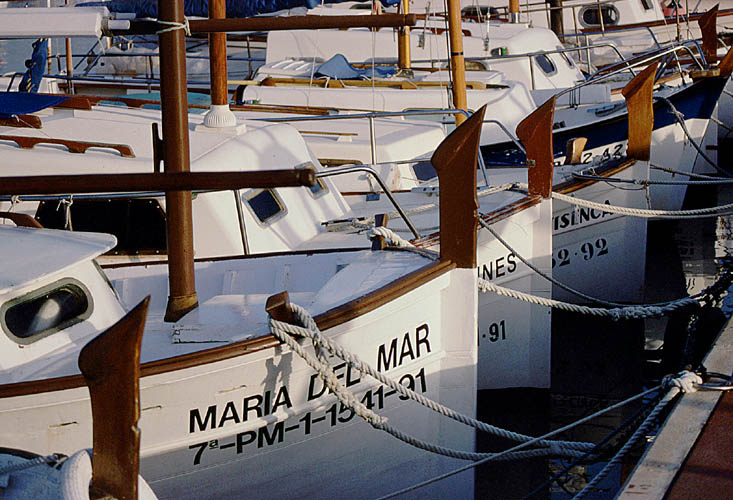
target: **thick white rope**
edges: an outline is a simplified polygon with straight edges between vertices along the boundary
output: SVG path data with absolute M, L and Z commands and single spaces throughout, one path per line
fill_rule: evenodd
M 575 499 L 581 499 L 589 492 L 594 491 L 599 482 L 609 474 L 612 468 L 620 463 L 623 458 L 642 436 L 654 425 L 659 414 L 666 406 L 670 402 L 681 392 L 685 393 L 697 391 L 695 385 L 703 383 L 702 379 L 694 373 L 689 371 L 683 371 L 678 373 L 676 377 L 668 378 L 663 382 L 664 386 L 670 388 L 664 396 L 657 404 L 644 421 L 624 445 L 608 463 L 588 482 L 584 488 L 573 497 Z
M 552 198 L 571 204 L 599 210 L 606 212 L 643 218 L 692 218 L 705 215 L 725 215 L 720 213 L 729 210 L 733 210 L 733 203 L 719 206 L 693 210 L 681 210 L 677 211 L 659 210 L 639 209 L 610 205 L 577 198 L 559 193 L 552 192 Z M 518 183 L 517 186 L 522 189 L 528 189 L 528 185 L 524 183 Z
M 588 180 L 611 183 L 631 184 L 646 187 L 654 185 L 705 185 L 714 185 L 733 184 L 733 179 L 729 178 L 718 178 L 702 180 L 678 180 L 660 180 L 638 179 L 625 179 L 614 177 L 606 177 L 584 174 L 580 172 L 571 174 L 574 178 L 582 180 Z
M 699 304 L 694 298 L 687 297 L 659 306 L 653 305 L 629 306 L 610 308 L 597 308 L 569 303 L 537 296 L 496 285 L 487 280 L 479 278 L 478 287 L 480 292 L 486 292 L 490 291 L 500 295 L 535 304 L 562 310 L 602 317 L 607 317 L 614 320 L 629 319 L 658 318 L 682 308 Z
M 306 309 L 295 304 L 290 304 L 291 311 L 305 327 L 282 322 L 269 318 L 271 332 L 280 340 L 286 343 L 323 377 L 330 373 L 337 384 L 341 386 L 325 359 L 320 363 L 314 360 L 292 337 L 293 335 L 310 339 L 317 350 L 323 349 L 346 362 L 360 373 L 368 375 L 402 395 L 440 414 L 481 431 L 493 434 L 514 441 L 524 441 L 535 440 L 532 437 L 493 426 L 457 412 L 413 391 L 391 378 L 376 370 L 370 365 L 331 341 L 321 334 L 314 321 Z M 371 410 L 367 410 L 370 420 L 361 415 L 358 408 L 350 407 L 350 402 L 358 399 L 352 394 L 349 398 L 341 400 L 341 394 L 349 391 L 342 387 L 333 391 L 341 402 L 354 410 L 356 414 L 368 421 L 376 428 L 387 431 L 404 441 L 419 447 L 417 441 L 386 425 L 387 420 L 382 418 L 378 421 L 373 418 Z M 593 447 L 592 443 L 541 440 L 536 443 L 551 450 L 555 454 L 572 455 L 574 451 L 587 451 Z M 470 454 L 471 459 L 465 452 L 455 452 L 455 457 L 474 460 L 488 456 L 487 454 Z M 441 449 L 428 444 L 430 450 Z M 310 362 L 315 361 L 316 366 Z

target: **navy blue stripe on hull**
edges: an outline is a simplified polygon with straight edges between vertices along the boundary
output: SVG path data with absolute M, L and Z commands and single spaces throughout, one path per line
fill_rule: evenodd
M 627 113 L 612 118 L 596 121 L 584 126 L 553 131 L 553 152 L 555 157 L 566 156 L 566 144 L 569 139 L 583 136 L 587 139 L 586 150 L 601 148 L 607 145 L 627 140 L 628 136 Z M 667 98 L 686 119 L 698 118 L 709 119 L 722 92 L 726 80 L 721 78 L 708 78 L 692 83 Z M 482 145 L 481 153 L 487 166 L 526 165 L 526 156 L 510 142 Z M 668 106 L 660 102 L 654 101 L 654 130 L 670 125 L 676 121 Z

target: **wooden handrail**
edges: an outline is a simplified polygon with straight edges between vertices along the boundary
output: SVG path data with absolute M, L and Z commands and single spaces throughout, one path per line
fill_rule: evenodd
M 90 148 L 97 148 L 112 149 L 118 151 L 122 157 L 131 158 L 136 157 L 130 145 L 122 144 L 82 141 L 67 139 L 60 139 L 44 137 L 5 135 L 0 135 L 0 141 L 10 141 L 15 142 L 21 149 L 31 149 L 38 144 L 55 144 L 64 146 L 72 153 L 84 153 Z
M 42 128 L 42 123 L 40 117 L 35 115 L 22 114 L 6 118 L 0 118 L 0 126 L 3 126 L 19 128 L 33 128 L 38 129 Z

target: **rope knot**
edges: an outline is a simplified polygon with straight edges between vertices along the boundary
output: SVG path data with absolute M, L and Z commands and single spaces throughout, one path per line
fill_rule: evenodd
M 675 375 L 669 375 L 664 378 L 662 384 L 666 388 L 677 387 L 682 393 L 690 393 L 698 391 L 696 386 L 703 383 L 702 378 L 694 372 L 686 370 L 682 370 Z
M 388 245 L 400 248 L 410 248 L 414 246 L 411 243 L 398 235 L 393 231 L 383 226 L 373 227 L 366 231 L 366 235 L 370 240 L 376 237 L 383 237 L 387 241 Z
M 169 27 L 156 31 L 156 35 L 160 35 L 160 34 L 174 31 L 179 29 L 183 29 L 186 36 L 191 36 L 191 33 L 188 18 L 184 17 L 184 22 L 182 23 L 171 21 L 156 20 L 158 24 L 167 26 Z

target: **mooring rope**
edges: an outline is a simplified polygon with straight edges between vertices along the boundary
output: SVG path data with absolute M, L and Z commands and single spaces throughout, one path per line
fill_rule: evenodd
M 661 180 L 639 179 L 625 179 L 614 177 L 608 177 L 586 174 L 579 172 L 573 172 L 571 175 L 575 178 L 581 180 L 601 181 L 611 183 L 620 183 L 637 185 L 646 187 L 653 185 L 712 185 L 733 184 L 733 179 L 729 178 L 721 178 L 704 180 L 688 181 Z
M 521 292 L 494 284 L 487 280 L 479 278 L 478 285 L 480 293 L 490 291 L 500 295 L 535 304 L 562 310 L 594 316 L 610 318 L 615 321 L 627 319 L 659 318 L 685 307 L 700 305 L 693 297 L 686 297 L 661 305 L 633 305 L 610 308 L 598 308 L 564 302 Z
M 572 294 L 587 300 L 600 304 L 612 307 L 624 306 L 624 304 L 609 302 L 587 295 L 564 284 L 558 281 L 535 266 L 520 254 L 495 231 L 491 228 L 489 224 L 480 218 L 479 219 L 479 224 L 491 233 L 494 237 L 523 263 L 540 276 L 561 288 Z
M 552 192 L 552 198 L 574 205 L 600 210 L 605 212 L 638 217 L 643 218 L 671 218 L 686 219 L 704 216 L 710 216 L 729 215 L 724 211 L 733 210 L 733 203 L 700 209 L 672 211 L 668 210 L 660 210 L 640 209 L 616 206 L 577 198 L 556 192 Z M 518 183 L 517 186 L 524 190 L 528 189 L 528 185 L 524 183 Z
M 615 410 L 661 389 L 663 385 L 658 385 L 620 402 L 578 420 L 560 428 L 547 433 L 530 441 L 519 444 L 513 447 L 498 453 L 494 457 L 490 457 L 465 465 L 461 467 L 416 484 L 391 493 L 376 500 L 384 500 L 405 494 L 441 480 L 466 471 L 489 462 L 498 460 L 502 454 L 512 453 L 531 445 L 537 440 L 546 439 L 574 428 L 608 412 Z
M 493 454 L 481 454 L 452 450 L 415 439 L 387 425 L 387 419 L 378 415 L 367 408 L 349 391 L 341 385 L 325 357 L 319 355 L 319 360 L 314 359 L 299 343 L 294 340 L 293 336 L 304 337 L 310 339 L 317 353 L 323 349 L 342 360 L 361 373 L 368 375 L 402 395 L 435 412 L 478 430 L 519 442 L 535 441 L 532 437 L 490 425 L 455 411 L 411 390 L 397 381 L 376 370 L 370 365 L 321 334 L 312 317 L 305 308 L 295 304 L 290 304 L 290 308 L 294 316 L 303 326 L 282 322 L 269 317 L 270 330 L 277 338 L 289 346 L 313 368 L 342 403 L 376 428 L 387 432 L 409 444 L 425 450 L 457 458 L 472 460 L 482 459 Z M 574 456 L 593 447 L 592 443 L 540 440 L 536 443 L 554 455 Z
M 573 498 L 576 499 L 581 499 L 589 492 L 594 490 L 598 483 L 608 475 L 613 467 L 619 464 L 623 458 L 637 442 L 656 422 L 657 418 L 660 413 L 680 392 L 687 393 L 696 391 L 695 385 L 703 383 L 702 379 L 695 373 L 688 371 L 683 371 L 678 373 L 675 377 L 669 377 L 664 380 L 662 386 L 669 389 L 667 392 L 657 404 L 647 417 L 628 440 L 614 456 Z
M 603 301 L 577 291 L 559 282 L 543 272 L 518 253 L 486 223 L 479 219 L 481 225 L 488 230 L 500 242 L 532 270 L 551 282 L 576 295 L 609 307 L 603 308 L 593 307 L 566 302 L 539 296 L 496 285 L 485 279 L 478 278 L 478 292 L 489 292 L 526 302 L 571 312 L 609 318 L 615 321 L 629 319 L 659 318 L 687 307 L 696 307 L 700 305 L 698 300 L 704 298 L 726 280 L 731 280 L 731 274 L 725 274 L 715 283 L 697 294 L 666 302 L 650 304 L 621 304 Z M 430 259 L 435 260 L 439 257 L 438 253 L 429 250 L 418 248 L 386 227 L 378 227 L 371 230 L 366 234 L 371 238 L 378 236 L 384 237 L 388 244 L 396 249 L 411 251 Z

